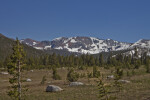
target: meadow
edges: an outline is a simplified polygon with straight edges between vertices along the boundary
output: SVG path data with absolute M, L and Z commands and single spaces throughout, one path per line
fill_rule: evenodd
M 85 84 L 82 86 L 69 86 L 69 82 L 66 79 L 67 74 L 68 72 L 67 68 L 57 68 L 58 73 L 61 77 L 63 79 L 59 80 L 53 80 L 52 77 L 52 70 L 48 69 L 35 70 L 31 71 L 23 71 L 22 75 L 24 79 L 28 79 L 28 78 L 32 80 L 31 82 L 25 82 L 22 84 L 26 86 L 28 90 L 25 94 L 24 98 L 27 100 L 100 100 L 98 97 L 98 88 L 97 84 L 98 78 L 88 78 L 87 76 L 78 79 L 78 82 L 81 82 Z M 116 92 L 116 90 L 113 86 L 109 88 L 109 96 L 113 96 L 117 97 L 117 100 L 150 100 L 150 74 L 146 73 L 145 68 L 141 67 L 139 69 L 135 69 L 134 72 L 134 76 L 132 71 L 131 70 L 126 70 L 125 68 L 124 73 L 122 79 L 130 81 L 130 83 L 126 83 L 122 84 L 122 89 L 120 92 Z M 9 79 L 10 75 L 6 75 L 0 74 L 0 100 L 8 100 L 12 99 L 6 94 L 9 89 L 10 84 L 9 83 Z M 113 75 L 114 69 L 115 68 L 106 69 L 99 67 L 98 69 L 103 76 L 104 85 L 111 84 L 113 84 L 114 80 L 115 79 L 107 79 L 106 77 L 109 75 Z M 49 85 L 56 85 L 62 88 L 64 90 L 60 92 L 46 92 L 46 87 Z M 76 69 L 74 70 L 80 74 L 85 72 L 85 76 L 88 72 L 92 72 L 92 67 L 87 67 L 89 68 L 82 70 Z M 44 75 L 46 76 L 46 81 L 44 85 L 40 84 L 41 80 Z M 128 75 L 127 76 L 127 71 L 128 71 Z

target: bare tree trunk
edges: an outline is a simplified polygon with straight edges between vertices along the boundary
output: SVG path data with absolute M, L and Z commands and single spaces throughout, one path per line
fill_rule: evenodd
M 18 88 L 19 96 L 19 100 L 21 100 L 21 74 L 20 61 L 18 61 Z

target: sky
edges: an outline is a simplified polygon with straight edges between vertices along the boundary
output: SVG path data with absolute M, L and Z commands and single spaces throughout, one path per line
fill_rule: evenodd
M 124 42 L 135 42 L 141 39 L 150 39 L 150 0 L 0 0 L 0 32 L 4 35 L 9 37 L 14 38 L 18 37 L 19 39 L 30 38 L 41 41 L 44 40 L 51 40 L 58 37 L 66 37 L 83 36 L 87 36 L 94 37 L 102 39 L 112 39 Z

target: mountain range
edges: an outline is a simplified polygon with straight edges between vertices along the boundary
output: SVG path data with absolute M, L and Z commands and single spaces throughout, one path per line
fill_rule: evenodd
M 89 53 L 87 54 L 99 55 L 99 53 L 103 53 L 106 57 L 106 58 L 111 54 L 115 55 L 119 53 L 123 53 L 126 55 L 131 55 L 135 53 L 135 52 L 134 48 L 137 47 L 138 52 L 139 56 L 145 52 L 150 56 L 150 40 L 148 39 L 141 39 L 138 41 L 134 43 L 129 43 L 117 41 L 110 39 L 100 39 L 92 37 L 71 37 L 69 38 L 65 37 L 61 37 L 59 38 L 54 39 L 51 41 L 38 41 L 31 39 L 23 39 L 19 41 L 24 45 L 24 49 L 27 55 L 27 57 L 38 57 L 42 55 L 50 54 L 55 53 L 61 55 L 69 55 L 73 54 L 77 56 L 78 55 L 85 54 Z M 0 61 L 2 61 L 8 56 L 12 53 L 12 48 L 15 43 L 13 39 L 7 37 L 2 34 L 0 34 Z
M 36 49 L 43 50 L 53 50 L 51 49 L 58 50 L 62 50 L 67 51 L 71 53 L 90 54 L 97 54 L 103 52 L 117 51 L 124 50 L 131 50 L 135 48 L 136 47 L 143 49 L 149 50 L 150 48 L 150 40 L 146 39 L 141 39 L 138 41 L 134 43 L 132 43 L 122 42 L 110 39 L 102 39 L 91 37 L 82 37 L 76 36 L 78 37 L 72 37 L 66 38 L 68 37 L 62 37 L 56 38 L 51 41 L 38 41 L 30 39 L 29 38 L 20 40 L 21 43 L 26 44 L 29 46 L 31 46 Z

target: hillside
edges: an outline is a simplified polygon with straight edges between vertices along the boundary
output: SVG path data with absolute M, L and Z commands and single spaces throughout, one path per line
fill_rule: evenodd
M 0 61 L 2 61 L 8 56 L 12 53 L 12 48 L 15 43 L 16 42 L 12 39 L 8 38 L 1 34 L 0 35 Z M 32 55 L 32 57 L 39 56 L 45 54 L 43 51 L 39 50 L 36 49 L 29 46 L 25 44 L 23 44 L 25 52 L 26 52 L 27 57 L 31 57 Z
M 55 53 L 61 55 L 69 55 L 73 54 L 78 55 L 78 53 L 73 53 L 69 52 L 66 50 L 51 49 L 45 50 L 40 50 L 36 49 L 31 46 L 26 44 L 22 44 L 26 53 L 27 58 L 32 57 L 38 57 L 42 55 L 50 54 Z M 12 48 L 15 43 L 15 40 L 13 39 L 11 39 L 7 37 L 2 34 L 0 34 L 0 61 L 4 61 L 4 59 L 12 53 Z

